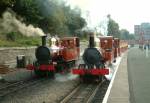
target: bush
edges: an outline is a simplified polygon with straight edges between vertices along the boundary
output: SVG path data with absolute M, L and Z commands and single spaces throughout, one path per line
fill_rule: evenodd
M 19 33 L 15 32 L 10 32 L 12 33 L 8 33 L 5 35 L 0 35 L 0 47 L 16 47 L 20 46 L 18 47 L 23 46 L 36 46 L 40 44 L 41 44 L 41 38 L 39 37 L 27 37 Z
M 6 34 L 6 39 L 10 41 L 15 41 L 16 39 L 16 33 L 15 32 L 11 32 Z

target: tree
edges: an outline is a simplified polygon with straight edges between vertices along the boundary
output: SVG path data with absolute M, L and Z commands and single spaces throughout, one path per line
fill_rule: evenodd
M 77 30 L 81 30 L 86 24 L 85 19 L 84 20 L 81 16 L 81 13 L 79 8 L 71 9 L 71 7 L 70 6 L 66 6 L 65 3 L 66 2 L 61 2 L 58 0 L 54 1 L 46 0 L 45 1 L 43 4 L 43 0 L 38 0 L 38 4 L 40 8 L 41 12 L 41 14 L 45 17 L 44 19 L 40 21 L 40 27 L 47 30 L 45 31 L 48 32 L 49 32 L 53 34 L 63 35 L 70 34 L 72 35 L 76 33 Z M 44 20 L 44 25 L 43 23 Z M 42 26 L 45 25 L 47 26 Z
M 5 10 L 9 7 L 10 8 L 12 8 L 16 1 L 17 0 L 0 0 L 0 15 L 2 15 Z
M 21 19 L 21 21 L 28 25 L 31 24 L 35 27 L 39 27 L 42 28 L 45 33 L 55 34 L 62 35 L 68 34 L 72 35 L 83 28 L 86 24 L 85 19 L 84 20 L 81 16 L 81 12 L 79 8 L 71 9 L 71 7 L 70 6 L 66 6 L 66 4 L 64 1 L 58 0 L 19 0 L 2 0 L 1 2 L 0 0 L 0 5 L 4 5 L 4 9 L 7 9 L 5 8 L 9 7 L 16 13 L 17 17 L 17 19 Z
M 135 34 L 130 34 L 129 36 L 131 40 L 134 40 L 135 38 Z
M 120 29 L 120 38 L 124 40 L 130 39 L 129 38 L 129 33 L 126 29 L 122 29 L 121 31 Z
M 108 25 L 107 29 L 108 33 L 109 36 L 113 36 L 119 38 L 120 38 L 120 34 L 119 27 L 118 23 L 117 23 L 112 19 L 111 19 L 110 15 L 106 16 L 108 17 Z
M 75 34 L 76 32 L 74 31 L 82 29 L 86 24 L 85 20 L 82 18 L 73 14 L 72 14 L 70 19 L 68 23 L 67 21 L 67 24 L 69 28 L 71 34 Z
M 128 30 L 124 29 L 121 29 L 120 32 L 120 38 L 124 40 L 129 40 L 134 39 L 134 34 L 130 34 Z
M 38 26 L 39 21 L 42 19 L 43 19 L 43 17 L 40 12 L 40 10 L 36 2 L 34 1 L 36 0 L 16 0 L 16 1 L 12 9 L 19 15 L 22 17 L 23 17 L 23 21 L 27 23 L 25 24 L 31 24 L 35 26 Z

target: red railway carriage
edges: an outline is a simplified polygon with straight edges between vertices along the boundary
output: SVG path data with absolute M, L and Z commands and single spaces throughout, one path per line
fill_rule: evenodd
M 107 60 L 110 65 L 114 59 L 114 42 L 113 38 L 114 40 L 113 36 L 101 36 L 100 38 L 99 36 L 100 42 L 100 47 L 102 50 L 102 54 L 106 62 Z
M 120 56 L 120 39 L 118 38 L 114 38 L 114 58 L 118 58 L 116 57 Z
M 79 38 L 77 37 L 64 37 L 66 38 L 62 38 L 60 39 L 61 45 L 62 49 L 63 48 L 61 52 L 61 54 L 63 57 L 65 61 L 70 61 L 77 60 L 79 56 L 80 52 L 80 50 L 79 45 L 80 47 L 79 42 Z
M 79 38 L 77 37 L 62 37 L 64 38 L 60 38 L 58 42 L 60 50 L 59 48 L 59 51 L 56 52 L 55 55 L 53 55 L 52 59 L 54 63 L 55 61 L 56 65 L 55 64 L 56 71 L 63 71 L 70 68 L 75 65 L 76 60 L 78 60 L 80 52 Z
M 126 51 L 128 48 L 128 42 L 125 40 L 120 40 L 120 51 L 121 53 Z
M 135 47 L 133 46 L 139 43 L 135 40 L 126 40 L 128 41 L 128 45 L 130 45 L 130 47 Z

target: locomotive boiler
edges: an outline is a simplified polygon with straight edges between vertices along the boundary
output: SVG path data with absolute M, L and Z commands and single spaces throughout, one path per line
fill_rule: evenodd
M 95 47 L 94 37 L 90 36 L 89 44 L 89 48 L 87 48 L 84 52 L 83 56 L 83 60 L 85 64 L 88 68 L 88 69 L 93 68 L 94 68 L 94 66 L 97 68 L 103 67 L 104 65 L 104 63 L 102 55 L 100 52 L 100 49 L 96 48 Z

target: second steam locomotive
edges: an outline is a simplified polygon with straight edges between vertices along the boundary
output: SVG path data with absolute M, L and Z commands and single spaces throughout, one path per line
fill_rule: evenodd
M 35 53 L 36 59 L 33 64 L 29 64 L 27 67 L 28 70 L 34 70 L 34 71 L 36 75 L 44 77 L 45 76 L 54 76 L 55 72 L 61 72 L 66 71 L 74 65 L 75 65 L 76 60 L 78 60 L 80 50 L 79 49 L 79 38 L 75 37 L 71 37 L 57 38 L 51 38 L 50 41 L 50 46 L 47 46 L 46 44 L 47 40 L 45 39 L 48 37 L 44 36 L 42 38 L 42 45 L 38 47 L 37 48 Z

